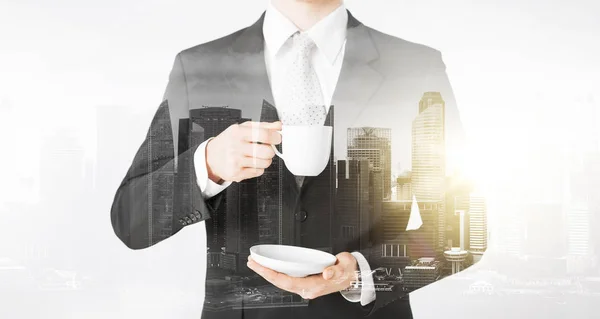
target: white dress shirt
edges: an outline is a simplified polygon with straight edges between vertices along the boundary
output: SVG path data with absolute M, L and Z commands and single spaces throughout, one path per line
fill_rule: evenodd
M 316 45 L 316 49 L 312 53 L 311 61 L 320 83 L 327 111 L 329 109 L 341 70 L 344 54 L 348 16 L 345 6 L 343 4 L 337 9 L 321 20 L 306 32 Z M 269 2 L 264 19 L 263 32 L 265 43 L 264 49 L 266 66 L 276 107 L 282 99 L 284 81 L 287 70 L 295 58 L 291 52 L 292 43 L 291 36 L 299 31 L 298 27 Z M 360 252 L 351 253 L 357 260 L 362 277 L 362 287 L 360 291 L 350 290 L 341 292 L 344 298 L 352 302 L 360 302 L 364 306 L 375 300 L 375 295 L 371 270 L 367 261 Z M 227 181 L 221 184 L 215 183 L 208 178 L 205 155 L 207 140 L 199 146 L 195 154 L 194 159 L 198 184 L 205 199 L 213 197 L 228 187 L 232 183 Z M 277 108 L 280 118 L 282 109 Z

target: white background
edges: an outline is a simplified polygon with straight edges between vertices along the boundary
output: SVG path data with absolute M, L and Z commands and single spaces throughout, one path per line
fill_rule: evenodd
M 176 52 L 230 33 L 253 23 L 265 9 L 266 1 L 147 0 L 143 1 L 1 0 L 0 13 L 0 288 L 0 318 L 95 318 L 199 318 L 202 304 L 204 267 L 204 225 L 195 225 L 149 250 L 130 252 L 112 233 L 109 214 L 113 196 L 143 138 L 162 96 Z M 518 202 L 557 203 L 567 211 L 571 196 L 565 177 L 576 165 L 579 154 L 596 151 L 599 146 L 600 100 L 600 2 L 588 0 L 562 1 L 526 0 L 442 1 L 347 0 L 347 6 L 360 21 L 378 30 L 441 50 L 472 147 L 464 170 L 471 175 L 487 198 L 491 237 L 489 250 L 482 263 L 464 272 L 476 283 L 484 269 L 502 270 L 491 257 L 506 246 L 503 231 L 495 231 L 519 219 Z M 412 301 L 416 319 L 436 316 L 493 317 L 522 306 L 500 297 L 476 301 L 463 294 L 465 285 L 449 278 L 414 293 Z M 511 316 L 550 318 L 593 317 L 579 305 L 540 297 L 532 302 L 534 310 L 521 309 Z M 68 270 L 83 282 L 80 290 L 14 293 L 8 281 L 22 285 L 32 273 L 36 283 L 55 280 L 42 278 L 48 270 L 60 281 Z M 569 231 L 567 226 L 555 221 L 556 227 L 546 227 L 547 220 L 541 218 L 532 227 L 544 236 L 527 239 L 536 246 L 556 239 L 555 230 Z M 555 280 L 568 279 L 557 273 Z

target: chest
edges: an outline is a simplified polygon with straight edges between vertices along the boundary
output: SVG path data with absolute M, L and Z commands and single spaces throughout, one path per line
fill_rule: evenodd
M 266 70 L 274 100 L 275 106 L 280 108 L 285 104 L 287 95 L 290 93 L 289 87 L 293 81 L 293 77 L 298 71 L 303 72 L 296 68 L 299 58 L 298 54 L 292 50 L 288 46 L 284 46 L 275 54 L 271 53 L 266 46 L 264 57 Z M 345 45 L 343 45 L 339 54 L 331 62 L 321 50 L 317 49 L 312 50 L 308 60 L 310 71 L 315 73 L 321 93 L 327 106 L 331 104 L 335 89 L 339 80 L 344 58 L 344 53 Z
M 341 60 L 339 74 L 331 87 L 331 101 L 326 105 L 334 105 L 334 141 L 332 145 L 335 157 L 341 159 L 347 156 L 348 129 L 366 126 L 387 128 L 391 129 L 393 163 L 402 162 L 404 166 L 410 162 L 411 124 L 418 111 L 418 102 L 420 98 L 420 78 L 413 73 L 401 71 L 384 75 L 370 64 L 353 61 L 347 55 Z M 259 54 L 226 56 L 221 59 L 216 71 L 206 74 L 201 68 L 186 74 L 189 105 L 190 110 L 206 107 L 225 107 L 241 111 L 241 118 L 253 121 L 273 121 L 278 119 L 272 116 L 267 119 L 262 112 L 265 101 L 277 108 L 277 86 L 284 83 L 270 78 L 265 56 L 262 52 Z

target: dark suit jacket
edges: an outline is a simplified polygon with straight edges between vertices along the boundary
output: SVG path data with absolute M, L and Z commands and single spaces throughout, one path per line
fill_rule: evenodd
M 149 247 L 175 234 L 187 225 L 206 221 L 209 248 L 206 299 L 202 317 L 231 318 L 361 318 L 411 318 L 411 313 L 406 288 L 387 279 L 380 284 L 388 290 L 377 291 L 376 300 L 367 306 L 348 302 L 338 292 L 309 301 L 276 289 L 252 275 L 245 263 L 251 246 L 260 243 L 290 244 L 321 249 L 336 253 L 343 251 L 360 251 L 369 259 L 371 268 L 399 269 L 415 258 L 435 255 L 439 248 L 437 211 L 430 206 L 422 228 L 413 235 L 403 231 L 408 221 L 407 203 L 383 203 L 385 195 L 389 199 L 391 158 L 404 167 L 411 166 L 415 118 L 425 109 L 418 104 L 426 92 L 439 92 L 445 103 L 445 140 L 448 148 L 460 144 L 463 134 L 455 101 L 440 53 L 436 50 L 387 35 L 365 26 L 350 14 L 343 66 L 326 124 L 334 127 L 332 154 L 328 166 L 319 176 L 306 178 L 302 187 L 298 187 L 283 161 L 276 159 L 263 176 L 234 184 L 217 196 L 204 201 L 196 181 L 193 154 L 202 141 L 217 134 L 229 125 L 246 121 L 275 121 L 277 117 L 265 67 L 262 28 L 264 15 L 253 25 L 227 36 L 183 51 L 177 55 L 163 101 L 152 122 L 148 134 L 115 196 L 111 214 L 114 231 L 129 248 L 138 249 Z M 377 144 L 378 163 L 359 157 L 361 146 L 352 146 L 357 149 L 348 155 L 356 130 L 348 129 L 361 127 L 388 128 L 384 144 Z M 386 243 L 407 246 L 411 257 L 397 250 L 395 258 L 383 258 Z M 334 160 L 347 155 L 354 158 L 347 163 Z M 398 213 L 385 215 L 390 208 Z

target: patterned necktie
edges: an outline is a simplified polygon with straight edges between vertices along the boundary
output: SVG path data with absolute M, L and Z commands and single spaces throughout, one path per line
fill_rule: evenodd
M 311 63 L 311 54 L 316 45 L 305 33 L 296 32 L 292 37 L 293 42 L 292 51 L 295 58 L 286 73 L 286 80 L 283 88 L 282 101 L 280 110 L 282 123 L 285 125 L 324 125 L 326 115 L 325 105 L 322 90 L 316 73 Z M 299 187 L 303 184 L 304 176 L 296 176 L 296 181 Z

